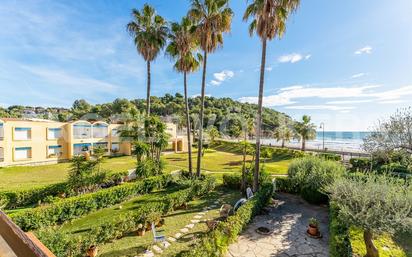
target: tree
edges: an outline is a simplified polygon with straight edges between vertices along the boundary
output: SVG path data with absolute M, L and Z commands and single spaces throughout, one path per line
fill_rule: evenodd
M 381 153 L 388 154 L 394 151 L 405 151 L 412 155 L 412 107 L 404 109 L 400 109 L 387 120 L 380 121 L 373 131 L 371 133 L 364 141 L 364 147 L 366 151 L 374 155 Z
M 191 0 L 191 8 L 188 13 L 188 16 L 193 20 L 196 25 L 194 31 L 200 45 L 200 47 L 203 51 L 203 64 L 202 83 L 201 92 L 200 115 L 200 121 L 197 158 L 197 176 L 200 178 L 203 141 L 204 104 L 205 100 L 206 74 L 208 54 L 214 52 L 218 47 L 223 45 L 223 33 L 230 31 L 233 14 L 232 10 L 229 8 L 228 4 L 229 0 Z
M 256 133 L 256 153 L 254 175 L 253 190 L 257 192 L 259 184 L 260 150 L 261 145 L 260 143 L 262 124 L 263 95 L 264 87 L 264 82 L 266 59 L 266 53 L 267 41 L 270 40 L 277 38 L 275 37 L 281 38 L 286 28 L 286 23 L 288 16 L 298 8 L 300 0 L 253 0 L 251 4 L 248 5 L 243 17 L 246 22 L 250 17 L 254 17 L 249 27 L 249 32 L 251 36 L 255 33 L 259 36 L 262 42 L 262 52 L 260 72 L 259 92 Z
M 212 144 L 216 141 L 214 140 L 220 136 L 220 133 L 215 126 L 211 126 L 207 131 L 208 136 L 210 140 L 211 145 Z
M 188 141 L 188 164 L 189 172 L 192 173 L 192 150 L 191 133 L 190 114 L 187 89 L 187 74 L 198 70 L 202 58 L 200 54 L 196 55 L 195 52 L 198 47 L 198 43 L 192 30 L 193 24 L 189 18 L 186 17 L 182 19 L 181 23 L 172 23 L 171 28 L 170 43 L 166 50 L 167 54 L 177 61 L 174 65 L 174 69 L 179 72 L 183 73 L 184 83 L 185 114 L 187 139 Z
M 411 231 L 412 227 L 412 183 L 386 175 L 368 174 L 363 176 L 343 177 L 337 179 L 330 185 L 325 187 L 325 191 L 329 193 L 331 200 L 339 208 L 339 218 L 349 224 L 355 226 L 362 228 L 364 231 L 364 240 L 366 247 L 368 257 L 378 257 L 379 253 L 373 242 L 373 235 L 383 233 L 383 232 L 392 234 L 398 231 Z
M 75 100 L 72 106 L 71 112 L 73 113 L 74 118 L 78 119 L 87 114 L 91 112 L 92 107 L 86 100 L 82 99 L 78 100 Z
M 311 122 L 311 117 L 306 115 L 304 115 L 301 122 L 296 122 L 295 125 L 295 129 L 300 141 L 302 142 L 302 151 L 305 151 L 306 147 L 306 141 L 308 140 L 312 140 L 316 138 L 316 126 L 312 123 Z
M 274 136 L 277 141 L 281 141 L 282 142 L 281 147 L 284 148 L 286 142 L 290 142 L 293 137 L 294 136 L 293 131 L 289 126 L 285 125 L 280 125 L 274 132 Z
M 145 4 L 141 11 L 134 9 L 132 11 L 133 20 L 127 24 L 127 30 L 133 37 L 138 53 L 143 57 L 147 64 L 147 86 L 146 109 L 146 115 L 150 116 L 150 99 L 151 77 L 151 69 L 150 64 L 157 56 L 164 46 L 165 46 L 169 30 L 167 26 L 167 23 L 163 17 L 159 15 L 157 15 L 155 10 L 152 6 Z

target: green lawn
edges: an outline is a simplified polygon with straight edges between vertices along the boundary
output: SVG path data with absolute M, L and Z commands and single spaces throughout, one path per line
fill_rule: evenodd
M 183 228 L 193 220 L 195 215 L 206 207 L 212 205 L 215 201 L 220 200 L 219 204 L 205 215 L 203 219 L 210 219 L 218 216 L 218 210 L 221 203 L 228 203 L 232 205 L 241 197 L 238 191 L 229 190 L 219 187 L 215 191 L 209 194 L 205 197 L 188 203 L 188 210 L 177 210 L 165 216 L 165 225 L 158 231 L 168 237 L 180 232 L 179 230 Z M 165 194 L 178 190 L 177 186 L 146 195 L 137 197 L 118 205 L 95 212 L 73 221 L 62 226 L 61 230 L 76 233 L 87 233 L 91 227 L 95 226 L 101 223 L 115 219 L 119 215 L 125 215 L 147 202 L 152 202 Z M 131 233 L 120 239 L 99 247 L 99 256 L 103 256 L 107 257 L 112 256 L 135 256 L 142 252 L 153 244 L 153 234 L 148 232 L 142 237 L 138 237 L 135 233 Z M 163 254 L 163 256 L 173 256 L 182 251 L 188 250 L 193 241 L 193 237 L 198 237 L 207 230 L 206 223 L 202 222 L 195 225 L 195 226 L 190 232 L 171 245 Z M 118 206 L 122 206 L 121 210 Z
M 66 178 L 70 167 L 70 163 L 59 163 L 59 164 L 36 166 L 28 166 L 12 167 L 0 168 L 0 191 L 5 190 L 27 189 L 47 185 L 64 181 Z M 123 157 L 109 158 L 104 161 L 101 168 L 115 172 L 119 172 L 126 171 L 135 167 L 135 160 L 129 156 L 125 156 Z
M 66 179 L 70 167 L 70 163 L 61 163 L 57 164 L 40 166 L 28 166 L 0 168 L 0 191 L 5 190 L 9 190 L 28 189 L 60 182 Z M 242 155 L 223 151 L 207 150 L 202 160 L 202 168 L 206 173 L 210 173 L 221 176 L 222 174 L 230 172 L 240 172 L 242 165 Z M 135 168 L 135 159 L 130 156 L 125 156 L 121 157 L 106 158 L 101 168 L 114 172 L 120 172 Z M 165 154 L 162 158 L 166 161 L 165 172 L 169 172 L 182 169 L 187 169 L 188 157 L 187 153 L 182 153 L 174 154 Z M 291 159 L 281 157 L 274 160 L 269 160 L 263 161 L 267 171 L 272 174 L 286 174 Z M 196 166 L 197 157 L 194 151 L 193 158 L 193 165 Z M 247 160 L 251 161 L 251 156 L 247 156 Z
M 412 257 L 412 235 L 402 234 L 395 236 L 394 239 L 389 235 L 385 234 L 374 237 L 374 242 L 379 251 L 381 257 Z M 363 238 L 363 233 L 361 229 L 352 228 L 350 232 L 350 236 L 354 257 L 363 257 L 366 253 L 366 249 Z

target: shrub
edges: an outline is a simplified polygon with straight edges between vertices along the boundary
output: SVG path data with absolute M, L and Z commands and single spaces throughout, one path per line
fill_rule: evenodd
M 152 176 L 156 176 L 162 174 L 162 171 L 164 167 L 164 163 L 161 161 L 157 162 L 157 161 L 150 159 L 146 159 L 138 163 L 136 170 L 136 174 L 138 178 L 146 178 Z
M 223 185 L 228 188 L 235 189 L 240 189 L 241 187 L 241 179 L 242 181 L 241 175 L 237 174 L 224 174 L 223 177 Z
M 299 189 L 293 182 L 292 184 L 292 180 L 287 177 L 276 177 L 275 182 L 276 187 L 275 190 L 279 192 L 283 192 L 288 193 L 295 194 L 299 193 Z
M 329 210 L 329 243 L 330 257 L 352 257 L 352 249 L 350 239 L 349 231 L 349 227 L 347 223 L 339 219 L 338 214 L 339 212 L 337 206 L 331 202 Z
M 367 250 L 367 256 L 372 257 L 378 256 L 378 251 L 375 247 L 372 240 L 373 235 L 383 233 L 383 232 L 392 234 L 398 231 L 410 231 L 412 228 L 412 186 L 410 182 L 397 178 L 391 177 L 387 175 L 377 175 L 372 173 L 363 176 L 351 177 L 343 177 L 336 180 L 331 184 L 326 186 L 325 190 L 330 193 L 331 199 L 339 210 L 339 217 L 349 224 L 363 229 L 364 233 L 364 239 Z
M 139 224 L 144 224 L 158 221 L 161 217 L 171 211 L 175 208 L 187 202 L 192 200 L 196 197 L 202 196 L 213 190 L 215 186 L 215 182 L 214 178 L 210 177 L 203 180 L 193 180 L 190 187 L 165 196 L 157 201 L 147 203 L 132 211 L 115 217 L 111 220 L 103 223 L 98 226 L 92 228 L 91 231 L 80 236 L 76 236 L 69 233 L 59 232 L 59 230 L 54 228 L 41 229 L 35 233 L 41 241 L 55 254 L 60 257 L 71 256 L 84 256 L 85 252 L 90 245 L 94 245 L 101 244 L 119 238 L 128 233 L 135 231 L 139 228 Z
M 129 197 L 150 192 L 153 190 L 162 188 L 168 185 L 171 181 L 171 175 L 163 175 L 163 176 L 148 178 L 144 180 L 119 186 L 101 190 L 97 192 L 64 199 L 46 206 L 31 209 L 13 214 L 9 215 L 19 227 L 26 231 L 52 225 L 77 218 L 92 211 L 110 206 L 121 202 L 129 198 Z
M 392 163 L 384 165 L 383 165 L 379 167 L 379 172 L 382 173 L 390 172 L 401 173 L 411 173 L 412 171 L 407 168 L 409 167 L 402 165 L 404 164 L 396 163 Z
M 291 187 L 296 188 L 303 198 L 309 202 L 314 204 L 327 203 L 328 199 L 327 195 L 323 193 L 321 188 L 331 183 L 338 177 L 342 176 L 345 172 L 344 166 L 334 161 L 323 160 L 316 157 L 306 157 L 304 158 L 296 159 L 289 165 L 288 174 L 291 181 Z
M 354 171 L 369 171 L 371 167 L 371 160 L 368 158 L 364 158 L 365 157 L 361 158 L 354 158 L 350 159 L 350 163 Z
M 219 223 L 216 229 L 208 233 L 201 239 L 200 243 L 195 246 L 189 251 L 183 254 L 184 257 L 196 257 L 219 256 L 223 256 L 226 251 L 229 244 L 235 241 L 240 233 L 252 219 L 267 203 L 273 192 L 273 185 L 270 183 L 264 183 L 254 197 L 247 201 L 247 203 L 241 207 L 239 209 L 234 215 L 229 217 L 225 222 Z
M 337 161 L 341 161 L 342 160 L 342 156 L 338 154 L 330 153 L 318 153 L 320 154 L 316 154 L 321 158 L 327 160 Z

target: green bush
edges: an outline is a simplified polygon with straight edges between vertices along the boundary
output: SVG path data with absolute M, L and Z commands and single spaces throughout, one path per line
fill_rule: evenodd
M 240 189 L 241 187 L 241 179 L 242 179 L 241 175 L 237 174 L 224 174 L 223 177 L 223 185 L 228 188 L 233 189 Z
M 305 157 L 292 161 L 288 170 L 289 179 L 291 180 L 291 187 L 296 188 L 303 198 L 309 202 L 315 204 L 327 203 L 328 199 L 327 195 L 321 191 L 323 187 L 333 182 L 338 177 L 342 176 L 345 172 L 345 167 L 339 163 L 335 162 L 336 161 L 323 160 L 317 157 Z
M 197 257 L 220 256 L 224 256 L 229 244 L 235 242 L 238 236 L 251 220 L 254 216 L 258 214 L 263 207 L 267 204 L 273 192 L 273 185 L 270 183 L 264 183 L 254 197 L 247 201 L 247 203 L 241 207 L 239 209 L 234 215 L 229 217 L 225 222 L 219 223 L 216 229 L 208 233 L 201 239 L 200 243 L 195 246 L 189 251 L 183 254 L 184 257 Z
M 40 228 L 45 226 L 49 226 L 76 218 L 96 210 L 110 206 L 124 201 L 130 197 L 135 195 L 148 193 L 153 190 L 162 188 L 166 186 L 171 182 L 172 178 L 169 174 L 161 176 L 148 178 L 141 181 L 126 184 L 119 186 L 101 190 L 97 192 L 64 199 L 46 206 L 42 206 L 13 214 L 9 215 L 17 225 L 26 231 Z
M 354 158 L 350 159 L 350 163 L 352 167 L 352 170 L 357 171 L 369 171 L 371 167 L 371 161 L 369 158 L 365 158 L 364 157 L 360 158 Z
M 352 257 L 352 251 L 349 232 L 349 227 L 347 223 L 339 219 L 338 214 L 339 212 L 335 204 L 331 203 L 330 205 L 329 212 L 329 248 L 331 257 Z
M 412 173 L 412 172 L 408 167 L 403 165 L 399 163 L 391 163 L 389 164 L 383 165 L 379 167 L 379 172 L 382 173 L 390 172 L 401 173 Z
M 149 224 L 157 221 L 164 215 L 185 203 L 192 200 L 197 197 L 205 195 L 214 189 L 215 185 L 215 179 L 211 177 L 201 180 L 193 180 L 190 187 L 165 196 L 155 202 L 150 202 L 133 211 L 112 218 L 113 219 L 91 229 L 91 231 L 80 236 L 76 236 L 69 233 L 59 232 L 59 230 L 53 228 L 41 229 L 35 233 L 41 241 L 58 257 L 73 256 L 83 256 L 89 246 L 94 245 L 102 244 L 121 237 L 126 234 L 137 230 L 140 224 Z
M 338 154 L 330 153 L 319 153 L 316 155 L 323 159 L 328 160 L 336 161 L 340 161 L 342 160 L 342 156 Z
M 292 184 L 292 180 L 287 177 L 276 177 L 275 182 L 276 187 L 276 191 L 281 192 L 296 194 L 300 192 L 299 188 L 293 183 Z

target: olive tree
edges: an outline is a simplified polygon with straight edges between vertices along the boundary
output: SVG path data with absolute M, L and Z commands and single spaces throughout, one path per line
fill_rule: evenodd
M 392 234 L 399 231 L 410 231 L 412 228 L 412 190 L 411 183 L 404 180 L 386 175 L 378 175 L 372 174 L 354 176 L 350 177 L 343 177 L 336 179 L 332 184 L 325 186 L 325 191 L 329 193 L 331 200 L 335 203 L 339 210 L 339 217 L 351 225 L 356 226 L 363 229 L 364 233 L 363 235 L 368 257 L 378 257 L 379 253 L 372 240 L 374 234 L 387 233 Z

